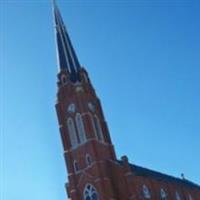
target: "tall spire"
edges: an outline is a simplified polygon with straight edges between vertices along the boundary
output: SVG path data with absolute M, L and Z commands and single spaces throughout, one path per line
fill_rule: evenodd
M 57 50 L 58 56 L 57 54 L 58 63 L 60 70 L 67 70 L 70 75 L 70 80 L 73 82 L 75 82 L 79 80 L 79 71 L 81 67 L 71 42 L 70 38 L 68 34 L 65 26 L 63 21 L 59 10 L 56 4 L 55 0 L 53 0 L 53 8 L 55 23 Z

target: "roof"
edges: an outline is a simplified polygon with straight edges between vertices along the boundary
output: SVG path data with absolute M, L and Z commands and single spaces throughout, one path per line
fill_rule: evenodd
M 74 82 L 79 81 L 80 77 L 79 76 L 79 71 L 81 67 L 77 57 L 74 49 L 71 42 L 69 35 L 65 26 L 61 15 L 59 10 L 54 0 L 53 3 L 53 7 L 55 23 L 56 42 L 57 44 L 57 54 L 58 64 L 61 70 L 65 70 L 69 73 L 71 81 Z
M 180 185 L 189 187 L 196 188 L 200 189 L 200 186 L 197 184 L 190 181 L 186 179 L 183 179 L 172 176 L 159 172 L 149 169 L 139 166 L 129 163 L 129 165 L 134 175 L 138 176 L 142 176 L 143 177 L 155 179 L 159 181 L 162 181 L 174 183 Z M 117 161 L 121 164 L 122 164 L 122 161 Z

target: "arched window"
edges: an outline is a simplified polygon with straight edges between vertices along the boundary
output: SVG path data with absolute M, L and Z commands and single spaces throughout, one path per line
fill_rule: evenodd
M 74 171 L 77 172 L 80 170 L 79 166 L 77 161 L 74 161 Z
M 72 104 L 69 104 L 67 109 L 68 113 L 74 113 L 76 109 L 76 107 L 74 103 L 70 103 Z
M 189 193 L 188 200 L 193 200 L 192 195 L 191 197 L 191 193 L 190 195 Z
M 161 200 L 167 200 L 167 194 L 163 188 L 160 189 L 160 194 Z
M 97 116 L 95 114 L 94 119 L 94 124 L 95 126 L 97 139 L 101 141 L 104 141 L 103 135 L 101 127 L 100 122 Z
M 90 166 L 92 162 L 92 159 L 90 155 L 88 154 L 86 154 L 86 162 L 87 166 Z
M 84 195 L 84 200 L 99 200 L 99 197 L 96 190 L 91 184 L 87 184 L 85 187 L 83 197 Z
M 88 78 L 86 74 L 87 73 L 83 73 L 84 80 L 87 84 L 88 81 Z
M 72 118 L 68 118 L 67 123 L 68 130 L 71 144 L 72 147 L 77 146 L 78 142 L 78 141 L 75 128 L 74 123 Z
M 177 200 L 181 200 L 180 194 L 176 191 L 175 198 Z
M 78 131 L 79 138 L 80 142 L 81 143 L 85 142 L 86 138 L 84 126 L 81 115 L 82 114 L 78 113 L 76 115 L 76 124 Z
M 67 83 L 67 78 L 65 74 L 62 74 L 61 79 L 61 81 L 63 85 Z
M 151 195 L 149 189 L 146 185 L 143 185 L 143 194 L 145 199 L 150 199 L 151 197 Z

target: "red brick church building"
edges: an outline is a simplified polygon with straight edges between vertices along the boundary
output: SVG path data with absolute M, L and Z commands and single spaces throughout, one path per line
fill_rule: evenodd
M 66 188 L 69 199 L 74 200 L 200 200 L 200 186 L 184 178 L 180 179 L 171 176 L 129 163 L 128 159 L 125 155 L 119 160 L 117 159 L 108 128 L 103 112 L 100 101 L 96 94 L 87 72 L 80 64 L 74 50 L 65 26 L 58 8 L 54 3 L 54 10 L 58 65 L 59 65 L 58 81 L 57 83 L 58 87 L 56 108 L 61 136 L 64 150 L 64 156 L 68 173 L 68 177 L 69 183 L 66 184 Z

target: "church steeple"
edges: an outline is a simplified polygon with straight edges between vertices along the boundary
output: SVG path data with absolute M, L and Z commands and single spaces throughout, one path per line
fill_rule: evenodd
M 63 21 L 62 17 L 58 8 L 55 2 L 55 0 L 53 0 L 53 9 L 55 24 L 56 39 L 57 47 L 57 54 L 58 64 L 61 71 L 67 71 L 69 74 L 70 79 L 73 83 L 74 82 L 80 81 L 80 76 L 79 72 L 81 67 L 73 47 L 68 33 Z
M 94 200 L 107 199 L 118 199 L 114 198 L 112 184 L 106 162 L 110 165 L 116 161 L 116 156 L 112 143 L 99 98 L 98 98 L 90 80 L 87 71 L 82 67 L 80 65 L 61 17 L 59 10 L 54 1 L 54 8 L 53 10 L 55 19 L 57 47 L 59 66 L 60 70 L 58 74 L 58 89 L 57 94 L 56 109 L 61 137 L 64 150 L 64 156 L 68 173 L 69 184 L 65 184 L 70 200 L 86 200 L 90 199 Z M 106 193 L 107 187 L 110 188 L 108 196 Z
M 53 9 L 55 20 L 55 26 L 58 58 L 59 72 L 58 71 L 56 110 L 58 119 L 59 129 L 63 146 L 65 163 L 68 173 L 68 177 L 69 183 L 66 183 L 66 190 L 68 195 L 68 199 L 73 200 L 132 200 L 157 199 L 171 200 L 175 198 L 179 200 L 184 198 L 185 199 L 193 200 L 190 194 L 194 194 L 194 200 L 200 199 L 200 190 L 198 186 L 186 180 L 181 180 L 167 175 L 130 164 L 127 157 L 123 156 L 121 161 L 117 160 L 114 148 L 110 136 L 109 130 L 105 119 L 100 101 L 90 80 L 87 71 L 80 65 L 72 45 L 58 8 L 55 3 L 55 0 L 53 0 Z

